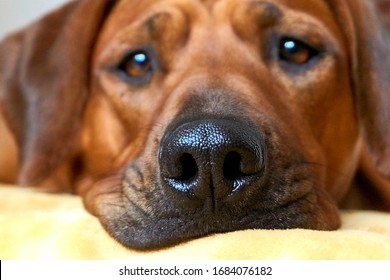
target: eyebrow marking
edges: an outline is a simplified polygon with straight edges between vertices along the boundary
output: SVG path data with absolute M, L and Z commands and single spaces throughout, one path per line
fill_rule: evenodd
M 171 20 L 172 19 L 170 14 L 165 12 L 161 12 L 154 15 L 149 18 L 146 22 L 146 26 L 148 31 L 152 38 L 156 39 L 160 37 L 164 31 Z
M 187 41 L 189 36 L 190 30 L 187 16 L 184 12 L 176 8 L 168 9 L 161 11 L 150 16 L 145 22 L 145 26 L 146 30 L 149 35 L 151 40 L 157 42 L 172 46 L 176 44 L 185 44 Z
M 260 0 L 253 0 L 245 4 L 247 5 L 238 5 L 233 11 L 232 26 L 235 33 L 238 37 L 244 40 L 252 40 L 254 35 L 260 31 L 271 27 L 278 24 L 281 20 L 283 16 L 283 12 L 277 5 L 272 3 L 268 1 Z
M 280 9 L 274 4 L 267 1 L 253 1 L 250 5 L 249 10 L 255 17 L 259 25 L 259 27 L 266 27 L 274 25 L 282 18 L 282 13 Z

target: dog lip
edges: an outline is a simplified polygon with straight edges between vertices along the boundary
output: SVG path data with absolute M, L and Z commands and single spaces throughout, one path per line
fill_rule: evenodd
M 174 216 L 156 216 L 146 215 L 142 218 L 142 222 L 127 215 L 118 220 L 111 220 L 110 226 L 104 226 L 112 236 L 125 246 L 138 250 L 155 250 L 175 245 L 179 243 L 214 234 L 230 232 L 241 230 L 254 229 L 281 229 L 304 228 L 313 228 L 315 216 L 310 212 L 303 213 L 299 210 L 301 205 L 312 199 L 310 196 L 313 192 L 309 192 L 282 205 L 274 206 L 270 212 L 270 208 L 251 208 L 246 211 L 240 211 L 236 213 L 232 210 L 227 208 L 217 213 L 211 212 L 206 213 L 199 211 L 195 214 L 180 215 L 176 213 Z

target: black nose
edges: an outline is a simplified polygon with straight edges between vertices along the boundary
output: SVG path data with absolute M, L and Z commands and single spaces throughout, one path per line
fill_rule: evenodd
M 244 191 L 253 185 L 258 183 L 262 176 L 265 164 L 264 138 L 258 130 L 248 124 L 232 120 L 218 119 L 213 119 L 188 122 L 181 125 L 166 134 L 161 143 L 159 159 L 161 176 L 164 185 L 180 195 L 184 194 L 191 199 L 204 200 L 210 197 L 214 202 Z

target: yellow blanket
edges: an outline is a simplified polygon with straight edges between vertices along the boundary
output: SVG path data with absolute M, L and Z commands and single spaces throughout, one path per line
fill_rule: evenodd
M 298 229 L 294 230 L 248 230 L 224 234 L 217 234 L 195 240 L 170 248 L 158 251 L 144 252 L 136 251 L 124 248 L 109 236 L 101 227 L 98 220 L 85 211 L 79 197 L 68 195 L 43 194 L 31 189 L 26 189 L 11 187 L 0 187 L 0 259 L 390 259 L 390 213 L 351 211 L 342 213 L 343 226 L 340 230 L 332 232 L 324 232 Z

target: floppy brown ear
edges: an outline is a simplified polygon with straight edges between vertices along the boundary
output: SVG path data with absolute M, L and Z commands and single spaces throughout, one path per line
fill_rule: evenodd
M 370 195 L 374 207 L 390 209 L 390 38 L 389 33 L 385 30 L 375 9 L 374 2 L 366 0 L 329 0 L 338 18 L 348 40 L 351 56 L 352 78 L 355 95 L 357 112 L 361 128 L 362 148 L 359 178 L 366 187 L 370 185 L 370 191 L 363 195 Z
M 0 45 L 0 104 L 4 112 L 6 119 L 19 147 L 20 157 L 19 183 L 26 185 L 34 185 L 40 182 L 58 167 L 66 156 L 75 148 L 73 139 L 77 135 L 88 94 L 88 84 L 90 68 L 90 59 L 95 40 L 103 20 L 114 1 L 110 0 L 81 0 L 71 2 L 34 23 L 25 29 L 6 38 Z

